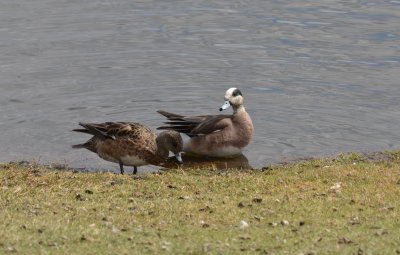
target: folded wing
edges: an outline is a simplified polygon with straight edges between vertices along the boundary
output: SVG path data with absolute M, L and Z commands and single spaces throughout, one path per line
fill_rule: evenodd
M 207 134 L 221 130 L 227 126 L 231 123 L 231 115 L 213 115 L 191 116 L 184 116 L 159 110 L 157 112 L 166 117 L 168 121 L 163 123 L 168 125 L 166 126 L 161 126 L 156 129 L 171 129 L 181 133 L 184 133 L 191 137 L 199 135 L 203 135 Z

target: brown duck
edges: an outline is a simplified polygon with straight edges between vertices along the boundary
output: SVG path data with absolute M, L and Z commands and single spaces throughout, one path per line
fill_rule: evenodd
M 181 136 L 178 132 L 172 130 L 168 130 L 156 135 L 147 127 L 139 123 L 125 122 L 107 122 L 98 124 L 90 123 L 79 123 L 83 128 L 72 130 L 93 135 L 93 137 L 86 142 L 82 144 L 73 145 L 72 148 L 85 148 L 95 153 L 104 160 L 119 163 L 121 175 L 124 173 L 124 166 L 134 166 L 133 174 L 137 174 L 137 167 L 149 164 L 156 165 L 162 164 L 168 157 L 170 151 L 174 154 L 178 162 L 182 164 L 181 153 L 183 149 L 183 142 Z

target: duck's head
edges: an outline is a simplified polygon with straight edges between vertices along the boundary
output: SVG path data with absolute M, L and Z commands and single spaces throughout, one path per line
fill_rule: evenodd
M 240 90 L 236 88 L 231 88 L 227 90 L 224 97 L 225 99 L 225 103 L 221 106 L 219 110 L 222 111 L 228 109 L 230 105 L 231 106 L 233 107 L 235 113 L 238 109 L 239 109 L 243 108 L 244 111 L 243 103 L 244 99 L 243 100 L 243 96 Z
M 181 164 L 183 163 L 181 155 L 181 153 L 183 150 L 183 140 L 181 136 L 178 132 L 171 130 L 166 130 L 158 135 L 156 140 L 159 145 L 159 146 L 164 148 L 166 153 L 166 157 L 168 156 L 168 152 L 170 151 L 174 154 L 177 161 Z

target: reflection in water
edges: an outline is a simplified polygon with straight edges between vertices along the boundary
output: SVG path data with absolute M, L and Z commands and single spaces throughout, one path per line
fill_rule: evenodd
M 249 161 L 245 155 L 241 154 L 239 156 L 232 158 L 221 158 L 203 157 L 185 154 L 182 157 L 184 163 L 182 165 L 178 165 L 174 157 L 169 158 L 164 167 L 167 168 L 175 168 L 179 167 L 183 169 L 204 168 L 212 169 L 217 170 L 222 170 L 235 169 L 248 170 L 253 168 L 249 163 Z

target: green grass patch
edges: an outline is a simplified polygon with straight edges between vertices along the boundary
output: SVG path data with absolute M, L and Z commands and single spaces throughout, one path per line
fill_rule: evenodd
M 56 170 L 33 164 L 23 165 L 11 163 L 0 165 L 0 253 L 27 254 L 144 254 L 148 253 L 167 254 L 372 254 L 400 254 L 400 152 L 388 152 L 374 155 L 344 154 L 333 159 L 310 160 L 286 165 L 270 166 L 261 170 L 244 171 L 188 170 L 170 170 L 157 173 L 140 174 L 136 176 L 107 173 L 78 173 Z

